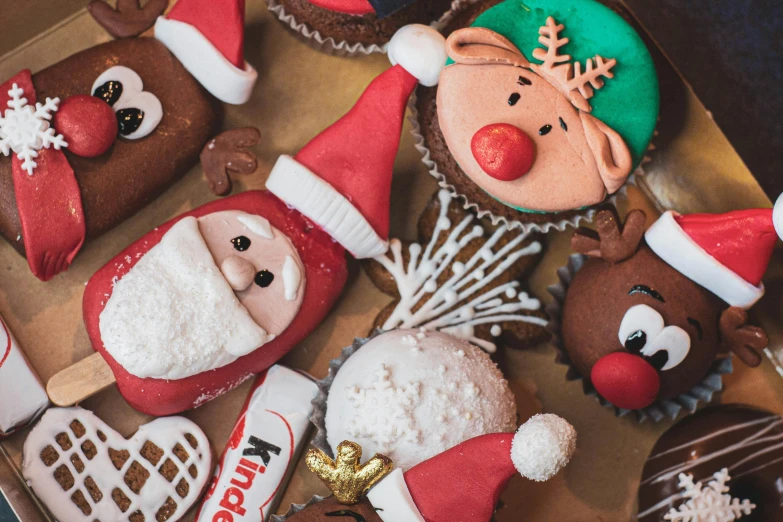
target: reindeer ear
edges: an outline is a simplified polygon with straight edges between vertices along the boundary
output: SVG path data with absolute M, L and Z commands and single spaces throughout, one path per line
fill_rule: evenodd
M 579 111 L 588 144 L 594 157 L 602 180 L 609 194 L 616 192 L 624 184 L 632 169 L 632 159 L 629 149 L 620 135 L 603 122 L 588 113 Z
M 768 346 L 768 338 L 765 331 L 759 327 L 747 325 L 747 312 L 739 307 L 729 307 L 720 315 L 719 326 L 723 346 L 735 354 L 742 362 L 751 367 L 757 367 L 761 362 L 760 352 Z
M 471 27 L 458 30 L 449 36 L 446 42 L 446 49 L 449 57 L 458 64 L 475 65 L 484 65 L 496 63 L 528 68 L 530 67 L 530 63 L 511 41 L 491 30 L 478 27 Z

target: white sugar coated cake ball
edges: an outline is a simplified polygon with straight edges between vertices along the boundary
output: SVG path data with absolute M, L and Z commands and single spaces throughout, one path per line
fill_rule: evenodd
M 364 461 L 377 452 L 390 457 L 397 466 L 405 470 L 470 438 L 489 433 L 515 431 L 517 412 L 513 394 L 499 369 L 485 352 L 468 342 L 440 332 L 412 330 L 393 330 L 368 341 L 341 366 L 333 382 L 328 396 L 325 422 L 328 442 L 334 452 L 341 441 L 350 440 L 362 445 Z

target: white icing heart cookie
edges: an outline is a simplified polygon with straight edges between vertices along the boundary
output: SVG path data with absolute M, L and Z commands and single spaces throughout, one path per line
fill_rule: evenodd
M 213 462 L 208 438 L 195 423 L 182 417 L 159 418 L 140 427 L 130 439 L 124 438 L 89 411 L 77 408 L 52 408 L 46 412 L 26 439 L 23 455 L 23 475 L 35 493 L 60 522 L 83 521 L 110 522 L 124 520 L 135 522 L 178 521 L 200 497 L 211 474 Z

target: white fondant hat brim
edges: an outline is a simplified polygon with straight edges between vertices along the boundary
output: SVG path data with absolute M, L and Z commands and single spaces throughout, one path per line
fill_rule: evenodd
M 764 285 L 754 286 L 710 255 L 685 232 L 676 221 L 672 212 L 667 210 L 645 233 L 645 239 L 649 247 L 663 260 L 682 274 L 719 297 L 731 306 L 747 309 L 754 305 L 764 294 Z
M 206 90 L 221 101 L 231 104 L 241 104 L 247 102 L 250 97 L 257 78 L 257 71 L 248 63 L 244 62 L 244 69 L 239 69 L 232 63 L 194 26 L 177 20 L 170 20 L 161 16 L 157 19 L 154 31 L 155 37 L 167 47 Z

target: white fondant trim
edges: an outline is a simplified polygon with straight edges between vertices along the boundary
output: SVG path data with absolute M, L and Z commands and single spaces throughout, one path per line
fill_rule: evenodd
M 257 71 L 246 61 L 243 69 L 237 68 L 200 32 L 192 25 L 158 16 L 155 26 L 155 37 L 163 43 L 180 61 L 205 89 L 221 101 L 231 104 L 243 104 L 249 99 L 257 78 Z
M 375 509 L 378 516 L 385 522 L 425 522 L 414 502 L 404 479 L 404 475 L 401 468 L 395 468 L 388 476 L 384 478 L 368 492 L 367 497 Z
M 777 199 L 774 205 L 772 215 L 773 225 L 777 234 L 779 238 L 783 239 L 783 193 Z
M 381 238 L 362 214 L 341 193 L 320 177 L 290 156 L 281 155 L 275 164 L 266 182 L 267 189 L 290 206 L 315 222 L 358 259 L 375 257 L 384 253 L 388 248 L 388 242 Z
M 748 309 L 760 299 L 764 293 L 764 285 L 754 286 L 715 259 L 686 234 L 675 220 L 672 211 L 667 211 L 645 233 L 646 242 L 657 255 L 675 269 L 698 284 L 711 291 L 730 305 Z
M 393 65 L 399 65 L 418 80 L 422 85 L 430 87 L 438 84 L 440 74 L 445 66 L 448 57 L 445 48 L 445 37 L 433 28 L 419 24 L 411 24 L 401 28 L 394 34 L 387 47 L 388 58 Z

